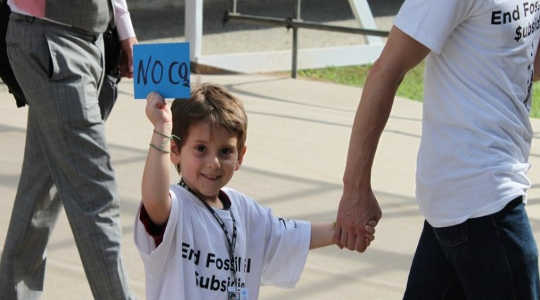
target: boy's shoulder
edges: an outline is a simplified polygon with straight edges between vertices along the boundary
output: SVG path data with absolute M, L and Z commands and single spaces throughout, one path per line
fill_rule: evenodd
M 182 198 L 186 196 L 188 192 L 187 190 L 186 190 L 178 184 L 171 184 L 169 187 L 169 192 L 178 198 Z
M 230 201 L 237 204 L 244 205 L 252 205 L 256 203 L 252 198 L 241 192 L 233 188 L 226 186 L 222 188 L 222 191 L 228 196 Z
M 227 187 L 223 187 L 222 190 L 229 198 L 232 205 L 237 207 L 241 211 L 243 211 L 249 215 L 255 216 L 259 216 L 267 214 L 269 209 L 265 207 L 260 204 L 255 200 L 249 196 L 233 188 Z
M 178 201 L 182 201 L 184 203 L 191 203 L 195 202 L 199 203 L 193 194 L 189 191 L 178 184 L 171 184 L 169 187 L 169 191 L 174 198 Z M 222 190 L 229 198 L 233 202 L 245 204 L 250 204 L 256 202 L 253 199 L 241 192 L 233 188 L 225 186 Z
M 169 187 L 169 193 L 171 194 L 171 198 L 173 201 L 177 201 L 180 206 L 180 207 L 184 208 L 193 206 L 196 202 L 196 198 L 187 190 L 178 184 L 171 184 Z
M 226 186 L 221 189 L 227 196 L 233 205 L 239 209 L 245 211 L 252 211 L 252 209 L 259 210 L 263 208 L 260 204 L 257 203 L 254 199 L 239 191 L 230 187 Z M 197 209 L 198 206 L 204 208 L 199 200 L 190 192 L 181 186 L 177 184 L 172 184 L 169 188 L 173 201 L 177 201 L 180 207 L 184 210 Z

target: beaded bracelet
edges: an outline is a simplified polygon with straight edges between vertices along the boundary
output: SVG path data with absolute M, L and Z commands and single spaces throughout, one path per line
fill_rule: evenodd
M 171 152 L 161 147 L 155 145 L 151 143 L 148 145 L 152 148 L 154 148 L 154 149 L 159 151 L 160 152 L 164 153 L 166 154 Z
M 172 139 L 172 136 L 169 136 L 154 129 L 153 132 L 154 133 L 158 135 L 168 139 Z
M 182 139 L 182 138 L 177 136 L 173 134 L 170 135 L 172 136 L 169 136 L 165 134 L 154 129 L 153 132 L 158 135 L 162 137 L 166 138 L 170 140 L 176 139 L 177 141 L 181 141 Z

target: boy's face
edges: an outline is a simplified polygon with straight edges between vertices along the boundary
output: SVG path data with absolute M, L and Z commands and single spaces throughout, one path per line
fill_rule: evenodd
M 237 143 L 237 137 L 222 127 L 212 127 L 209 122 L 202 121 L 194 124 L 189 127 L 187 136 L 180 151 L 171 151 L 171 157 L 172 161 L 175 165 L 180 163 L 182 176 L 190 188 L 194 189 L 208 200 L 212 201 L 217 199 L 219 190 L 229 182 L 234 172 L 239 168 L 245 153 L 245 146 L 240 154 Z

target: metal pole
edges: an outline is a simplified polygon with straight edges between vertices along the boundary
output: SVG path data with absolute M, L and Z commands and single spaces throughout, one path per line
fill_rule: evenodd
M 297 76 L 297 66 L 298 46 L 298 29 L 297 27 L 293 27 L 293 40 L 292 59 L 292 64 L 291 77 L 295 79 Z
M 200 59 L 202 51 L 202 38 L 203 16 L 203 1 L 197 0 L 186 0 L 185 5 L 185 33 L 186 39 L 190 44 L 190 59 L 192 62 L 196 62 Z
M 295 27 L 336 32 L 349 33 L 386 37 L 389 35 L 389 32 L 380 30 L 359 28 L 323 24 L 307 21 L 299 21 L 288 19 L 271 17 L 267 17 L 244 14 L 225 12 L 224 22 L 239 22 L 243 23 L 264 25 L 271 26 L 286 26 L 287 28 L 291 28 Z
M 293 29 L 293 37 L 292 62 L 291 77 L 295 79 L 297 77 L 298 59 L 298 27 L 294 26 L 293 25 L 292 31 Z M 301 20 L 301 0 L 297 0 L 296 7 L 296 17 L 294 21 L 296 21 L 300 22 Z

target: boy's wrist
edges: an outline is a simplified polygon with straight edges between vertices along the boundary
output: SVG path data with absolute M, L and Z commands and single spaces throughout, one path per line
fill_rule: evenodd
M 172 123 L 162 123 L 158 124 L 154 124 L 154 131 L 165 134 L 165 135 L 170 136 L 172 131 Z

